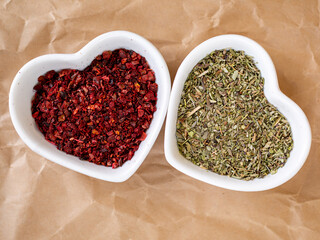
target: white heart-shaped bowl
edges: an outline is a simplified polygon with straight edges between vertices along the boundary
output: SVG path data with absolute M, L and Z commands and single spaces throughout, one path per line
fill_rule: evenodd
M 163 123 L 166 113 L 169 100 L 171 83 L 169 72 L 166 63 L 158 50 L 148 41 L 139 35 L 125 31 L 115 31 L 100 35 L 90 42 L 79 51 L 73 54 L 51 54 L 38 57 L 30 61 L 21 68 L 15 77 L 11 86 L 9 97 L 9 108 L 12 121 L 15 128 L 21 138 L 33 151 L 46 158 L 56 163 L 80 173 L 96 178 L 113 182 L 123 182 L 133 175 L 142 163 L 153 145 L 158 135 Z M 58 71 L 62 69 L 69 68 L 82 70 L 91 63 L 94 58 L 106 50 L 114 50 L 119 48 L 123 48 L 132 50 L 144 56 L 155 73 L 156 79 L 158 86 L 158 95 L 157 108 L 150 126 L 148 130 L 146 139 L 142 141 L 138 149 L 131 160 L 124 163 L 121 167 L 114 169 L 100 165 L 96 165 L 87 161 L 82 161 L 78 158 L 60 151 L 53 145 L 47 141 L 38 129 L 34 120 L 31 114 L 31 101 L 34 94 L 33 87 L 37 82 L 39 76 L 44 74 L 50 70 L 54 70 Z
M 302 110 L 291 100 L 280 91 L 275 68 L 271 59 L 267 52 L 256 42 L 246 37 L 238 35 L 221 35 L 210 39 L 202 43 L 190 52 L 181 64 L 176 74 L 172 88 L 168 110 L 165 132 L 165 155 L 168 162 L 178 170 L 192 177 L 216 186 L 228 189 L 242 191 L 260 191 L 270 189 L 278 186 L 284 183 L 293 177 L 300 169 L 304 163 L 309 153 L 311 142 L 311 133 L 310 126 L 306 117 Z M 240 180 L 221 175 L 202 169 L 186 159 L 179 153 L 175 135 L 176 131 L 177 112 L 183 88 L 188 75 L 196 64 L 214 50 L 224 49 L 226 48 L 232 48 L 236 50 L 243 50 L 248 55 L 253 56 L 255 62 L 265 80 L 264 88 L 264 92 L 269 102 L 275 106 L 287 119 L 291 127 L 294 141 L 294 145 L 289 158 L 284 166 L 278 170 L 276 174 L 267 176 L 263 178 L 249 181 Z

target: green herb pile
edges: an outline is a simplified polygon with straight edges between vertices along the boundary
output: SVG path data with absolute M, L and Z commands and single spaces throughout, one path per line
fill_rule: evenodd
M 193 69 L 186 80 L 178 110 L 176 137 L 180 153 L 186 158 L 200 167 L 222 175 L 227 175 L 234 178 L 246 180 L 263 177 L 267 175 L 276 173 L 278 168 L 282 167 L 288 158 L 293 147 L 293 143 L 290 125 L 283 115 L 272 105 L 267 100 L 263 91 L 264 81 L 252 58 L 243 52 L 230 49 L 224 49 L 213 52 L 199 62 Z

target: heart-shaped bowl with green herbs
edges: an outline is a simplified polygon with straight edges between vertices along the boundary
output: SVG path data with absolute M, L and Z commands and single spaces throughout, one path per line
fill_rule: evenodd
M 307 158 L 311 144 L 311 132 L 309 122 L 300 107 L 280 91 L 275 67 L 269 55 L 258 43 L 244 36 L 230 34 L 214 37 L 202 43 L 192 50 L 180 65 L 174 80 L 169 103 L 165 132 L 165 155 L 167 160 L 173 167 L 189 176 L 204 182 L 223 188 L 240 191 L 260 191 L 274 188 L 288 181 L 300 170 Z M 249 68 L 258 68 L 258 74 L 250 76 L 238 68 L 238 62 L 230 64 L 226 60 L 231 53 L 249 57 L 254 62 L 243 62 Z M 254 86 L 259 88 L 261 98 L 256 98 L 256 90 L 252 90 L 250 94 L 240 86 L 246 84 L 249 89 L 259 77 L 265 81 Z M 287 132 L 275 131 L 281 122 L 286 125 Z M 210 54 L 214 60 L 207 62 L 201 61 Z M 224 73 L 225 78 L 219 82 L 217 77 Z M 245 104 L 245 99 L 250 99 L 251 104 Z M 264 128 L 264 123 L 269 123 L 268 128 Z M 238 118 L 231 118 L 236 115 L 241 111 Z M 281 117 L 275 118 L 270 115 L 275 114 Z M 284 135 L 287 142 L 281 142 Z M 263 108 L 263 104 L 269 104 L 267 108 Z M 253 131 L 253 126 L 257 128 L 257 133 Z M 222 64 L 218 71 L 217 63 Z M 260 116 L 264 116 L 263 120 L 258 120 Z M 217 52 L 217 58 L 213 52 Z M 227 86 L 224 90 L 221 86 Z M 280 144 L 286 144 L 285 148 Z M 273 170 L 274 164 L 278 164 Z M 269 129 L 262 131 L 258 129 Z M 239 165 L 239 169 L 234 168 Z

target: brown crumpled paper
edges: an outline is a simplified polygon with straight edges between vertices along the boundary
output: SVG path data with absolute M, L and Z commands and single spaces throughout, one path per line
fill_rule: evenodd
M 19 1 L 7 0 L 0 3 L 0 114 L 0 239 L 274 239 L 320 239 L 320 129 L 319 125 L 320 117 L 319 105 L 320 101 L 320 9 L 318 1 L 190 1 L 156 1 L 139 0 L 127 1 Z M 28 61 L 37 56 L 50 53 L 74 53 L 95 37 L 106 32 L 120 29 L 135 32 L 150 40 L 160 51 L 166 60 L 173 80 L 179 64 L 196 45 L 213 36 L 230 33 L 246 35 L 260 43 L 271 55 L 278 73 L 280 88 L 304 110 L 310 122 L 313 134 L 313 141 L 310 154 L 303 168 L 292 180 L 273 190 L 255 193 L 247 193 L 224 190 L 193 179 L 177 171 L 166 162 L 163 149 L 164 127 L 147 158 L 134 176 L 124 183 L 110 183 L 91 178 L 61 167 L 39 156 L 26 147 L 13 128 L 8 111 L 8 96 L 10 85 L 17 71 Z

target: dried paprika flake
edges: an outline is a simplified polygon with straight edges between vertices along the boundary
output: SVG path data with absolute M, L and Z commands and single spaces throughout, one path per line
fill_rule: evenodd
M 155 75 L 144 57 L 133 51 L 124 49 L 119 49 L 112 51 L 106 51 L 96 57 L 89 66 L 82 71 L 73 69 L 65 69 L 58 72 L 52 70 L 38 78 L 38 83 L 34 87 L 35 93 L 32 103 L 32 115 L 39 129 L 48 141 L 52 143 L 60 150 L 96 164 L 116 168 L 132 158 L 139 145 L 147 136 L 145 132 L 149 127 L 156 109 L 157 95 L 158 86 L 155 82 Z

